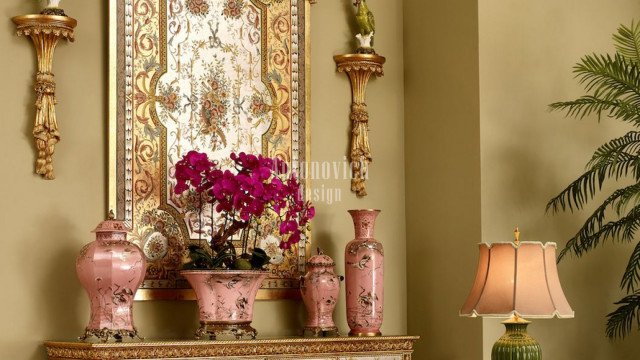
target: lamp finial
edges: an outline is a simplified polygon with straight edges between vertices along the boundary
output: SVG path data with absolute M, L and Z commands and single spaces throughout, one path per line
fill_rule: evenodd
M 516 227 L 514 231 L 514 241 L 515 245 L 519 245 L 520 239 L 519 241 L 520 236 L 520 232 L 518 227 Z

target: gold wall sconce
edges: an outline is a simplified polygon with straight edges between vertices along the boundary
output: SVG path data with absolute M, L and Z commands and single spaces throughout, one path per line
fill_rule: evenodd
M 352 100 L 350 118 L 352 124 L 351 145 L 349 157 L 351 165 L 352 176 L 351 183 L 351 191 L 356 193 L 357 197 L 363 197 L 367 195 L 365 181 L 367 177 L 368 167 L 372 161 L 372 157 L 368 135 L 369 129 L 369 115 L 366 103 L 366 88 L 369 80 L 372 75 L 379 76 L 384 76 L 383 65 L 386 61 L 385 57 L 380 56 L 376 54 L 346 54 L 334 56 L 338 71 L 346 73 L 350 79 L 352 92 Z
M 60 136 L 55 111 L 56 100 L 55 93 L 56 84 L 52 70 L 54 50 L 60 39 L 64 39 L 74 42 L 74 29 L 78 23 L 75 19 L 62 15 L 49 15 L 48 13 L 64 14 L 63 10 L 46 8 L 42 14 L 32 14 L 13 17 L 12 21 L 16 24 L 18 36 L 29 36 L 32 40 L 36 50 L 37 60 L 37 70 L 34 88 L 36 95 L 36 111 L 33 134 L 37 151 L 37 157 L 34 171 L 49 181 L 55 178 L 53 169 L 52 158 L 54 154 L 56 144 L 60 141 Z

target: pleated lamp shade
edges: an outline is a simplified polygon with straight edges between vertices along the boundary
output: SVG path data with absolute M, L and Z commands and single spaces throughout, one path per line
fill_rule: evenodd
M 474 317 L 478 316 L 503 318 L 515 315 L 525 318 L 574 318 L 574 312 L 566 299 L 559 280 L 556 264 L 556 251 L 557 245 L 554 243 L 526 242 L 510 243 L 479 244 L 480 256 L 475 281 L 467 300 L 460 311 L 461 316 Z

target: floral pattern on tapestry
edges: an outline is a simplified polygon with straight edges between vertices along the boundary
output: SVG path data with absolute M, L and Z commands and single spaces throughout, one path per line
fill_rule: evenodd
M 175 193 L 174 164 L 190 150 L 205 152 L 213 159 L 219 160 L 222 168 L 231 166 L 228 160 L 231 153 L 245 152 L 281 158 L 296 172 L 306 160 L 305 65 L 305 33 L 304 16 L 306 0 L 111 0 L 118 1 L 118 13 L 125 17 L 119 25 L 118 40 L 125 45 L 118 47 L 118 60 L 124 70 L 118 72 L 118 84 L 124 88 L 124 95 L 119 97 L 120 110 L 117 119 L 117 158 L 111 160 L 120 164 L 116 189 L 118 214 L 132 225 L 131 240 L 142 248 L 148 260 L 147 275 L 142 287 L 148 289 L 183 289 L 189 286 L 177 273 L 191 243 L 206 240 L 223 221 L 211 206 L 196 207 L 197 203 Z M 262 287 L 268 290 L 297 290 L 299 276 L 304 270 L 307 246 L 304 242 L 275 256 L 269 266 L 270 275 Z M 268 218 L 259 228 L 256 244 L 268 247 L 278 230 Z

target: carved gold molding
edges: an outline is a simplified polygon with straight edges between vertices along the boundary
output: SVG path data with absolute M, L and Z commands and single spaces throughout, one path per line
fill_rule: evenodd
M 66 16 L 32 14 L 19 16 L 12 18 L 17 27 L 17 35 L 29 36 L 32 40 L 36 50 L 38 68 L 34 88 L 36 95 L 36 113 L 33 132 L 36 148 L 38 153 L 35 168 L 36 173 L 41 175 L 49 181 L 55 178 L 53 170 L 52 159 L 55 150 L 55 146 L 60 140 L 60 136 L 55 111 L 55 106 L 57 102 L 55 95 L 56 84 L 52 70 L 54 49 L 61 38 L 70 41 L 74 41 L 74 29 L 77 24 L 76 20 Z
M 367 177 L 368 166 L 372 159 L 368 135 L 369 129 L 369 115 L 365 101 L 366 97 L 366 88 L 371 75 L 380 76 L 384 76 L 383 65 L 386 60 L 384 57 L 374 54 L 347 54 L 334 56 L 338 71 L 346 73 L 350 79 L 352 91 L 352 101 L 350 117 L 352 124 L 351 148 L 349 156 L 352 169 L 351 191 L 355 192 L 358 197 L 362 197 L 367 195 L 365 181 Z
M 97 360 L 112 359 L 176 359 L 217 357 L 226 358 L 234 356 L 275 356 L 279 359 L 288 356 L 298 359 L 302 358 L 324 356 L 338 356 L 364 354 L 374 354 L 378 356 L 389 354 L 401 355 L 410 360 L 414 342 L 420 337 L 412 336 L 397 336 L 395 337 L 356 338 L 343 337 L 335 338 L 299 338 L 264 340 L 214 341 L 196 341 L 150 342 L 105 344 L 99 343 L 44 342 L 49 359 Z

